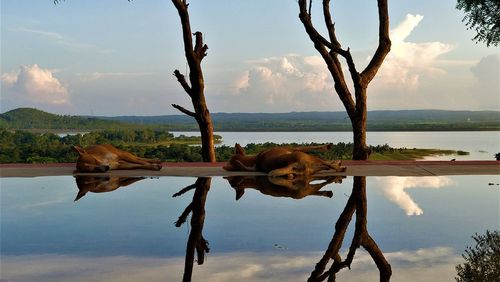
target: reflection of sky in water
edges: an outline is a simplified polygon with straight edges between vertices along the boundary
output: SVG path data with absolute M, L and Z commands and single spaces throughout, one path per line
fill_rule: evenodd
M 57 272 L 61 279 L 63 270 L 74 275 L 75 271 L 62 266 L 79 263 L 81 269 L 90 269 L 93 273 L 120 277 L 118 270 L 125 276 L 135 268 L 138 276 L 142 275 L 164 275 L 166 268 L 178 269 L 174 275 L 182 274 L 182 260 L 189 231 L 189 221 L 178 229 L 173 224 L 192 199 L 193 191 L 172 199 L 172 194 L 195 182 L 193 178 L 172 178 L 146 179 L 109 193 L 89 193 L 77 202 L 72 202 L 78 191 L 72 177 L 17 178 L 1 178 L 1 247 L 3 276 L 36 261 L 37 268 L 29 268 L 33 271 Z M 333 198 L 311 196 L 298 200 L 265 196 L 249 188 L 239 201 L 235 201 L 235 190 L 222 178 L 214 178 L 206 203 L 206 217 L 203 235 L 210 242 L 211 251 L 204 266 L 195 267 L 194 279 L 204 272 L 216 271 L 234 278 L 232 267 L 243 268 L 251 280 L 268 275 L 285 275 L 296 270 L 302 275 L 308 275 L 331 239 L 336 221 L 345 204 L 352 187 L 352 178 L 345 179 L 343 183 L 328 185 L 322 190 L 333 190 Z M 398 281 L 397 265 L 417 274 L 420 266 L 453 273 L 457 257 L 471 241 L 470 235 L 499 228 L 499 186 L 488 186 L 489 182 L 499 183 L 498 176 L 454 176 L 423 178 L 368 178 L 368 230 L 395 269 L 393 280 Z M 365 269 L 353 266 L 353 270 L 339 273 L 339 277 L 363 277 Z M 436 265 L 426 265 L 433 260 L 440 260 Z M 364 263 L 360 256 L 355 259 L 355 263 Z
M 181 281 L 184 264 L 183 258 L 133 257 L 129 256 L 95 257 L 83 257 L 52 255 L 43 255 L 39 256 L 13 256 L 3 260 L 2 266 L 5 277 L 17 277 L 19 281 L 170 281 Z M 322 253 L 264 253 L 235 252 L 211 255 L 205 265 L 195 267 L 193 275 L 193 281 L 206 281 L 210 282 L 231 281 L 306 281 L 311 270 Z M 454 266 L 462 261 L 450 248 L 430 248 L 411 251 L 403 251 L 384 254 L 392 265 L 393 272 L 392 281 L 436 281 L 436 278 L 442 279 L 449 277 L 450 282 L 455 275 Z M 378 272 L 371 259 L 366 253 L 360 251 L 350 270 L 338 273 L 338 281 L 377 281 Z
M 452 184 L 451 178 L 444 176 L 440 176 L 438 177 L 375 177 L 376 181 L 385 197 L 399 206 L 405 211 L 407 215 L 421 215 L 424 211 L 413 200 L 406 190 L 410 188 L 424 188 L 437 189 L 448 186 Z

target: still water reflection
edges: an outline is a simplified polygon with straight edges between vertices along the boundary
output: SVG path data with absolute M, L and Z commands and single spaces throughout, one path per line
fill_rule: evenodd
M 391 280 L 395 281 L 452 280 L 455 274 L 454 266 L 461 262 L 460 255 L 467 244 L 471 244 L 470 235 L 499 228 L 499 187 L 487 185 L 498 182 L 498 176 L 421 177 L 420 178 L 384 177 L 380 178 L 272 179 L 259 177 L 221 178 L 131 178 L 89 177 L 85 178 L 47 177 L 28 179 L 1 179 L 1 279 L 17 281 L 235 281 L 321 281 L 329 279 L 363 281 Z

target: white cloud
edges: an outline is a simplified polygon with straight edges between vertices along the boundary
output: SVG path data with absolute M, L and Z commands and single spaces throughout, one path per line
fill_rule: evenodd
M 58 255 L 27 255 L 23 256 L 2 256 L 2 278 L 23 281 L 170 281 L 182 280 L 184 265 L 184 257 L 170 258 L 155 258 L 124 256 L 104 257 L 85 257 Z M 306 281 L 318 260 L 323 256 L 322 252 L 295 254 L 246 253 L 241 252 L 214 255 L 210 255 L 204 265 L 194 265 L 193 281 Z M 460 256 L 456 255 L 451 248 L 443 247 L 436 247 L 427 249 L 405 250 L 384 254 L 393 268 L 393 281 L 434 281 L 438 279 L 452 280 L 456 273 L 454 266 L 462 261 Z M 347 279 L 351 281 L 371 281 L 378 272 L 370 256 L 360 249 L 356 254 L 350 270 L 346 269 L 340 271 L 338 275 L 343 280 Z
M 404 21 L 391 30 L 390 35 L 392 43 L 391 50 L 387 56 L 374 81 L 373 85 L 376 89 L 376 91 L 381 93 L 387 90 L 404 92 L 418 89 L 422 76 L 438 76 L 446 73 L 443 69 L 436 67 L 440 64 L 438 58 L 454 49 L 453 45 L 440 42 L 430 42 L 416 43 L 407 41 L 407 39 L 424 18 L 422 15 L 414 15 L 408 14 Z
M 411 197 L 406 191 L 406 189 L 413 188 L 429 188 L 436 189 L 452 185 L 452 181 L 449 177 L 441 176 L 436 177 L 377 177 L 376 179 L 379 183 L 382 193 L 391 201 L 395 203 L 403 209 L 407 215 L 419 215 L 423 214 L 423 210 L 415 203 Z
M 249 61 L 250 68 L 241 74 L 232 84 L 232 92 L 240 95 L 228 100 L 224 110 L 234 111 L 235 105 L 239 105 L 249 111 L 340 110 L 344 110 L 333 88 L 333 81 L 322 58 L 318 55 L 312 56 L 288 55 L 281 57 L 272 57 Z M 392 48 L 373 82 L 369 87 L 369 97 L 374 97 L 370 102 L 370 108 L 418 108 L 425 107 L 422 102 L 429 98 L 430 93 L 423 93 L 422 84 L 443 83 L 439 80 L 448 74 L 445 67 L 470 65 L 472 61 L 441 60 L 441 56 L 452 51 L 455 47 L 451 44 L 436 41 L 416 43 L 409 41 L 409 37 L 416 29 L 424 18 L 422 15 L 414 15 L 408 14 L 405 19 L 391 30 Z M 351 84 L 347 69 L 344 69 L 347 82 Z M 360 72 L 362 64 L 358 64 Z M 246 104 L 241 104 L 242 99 Z
M 44 69 L 35 64 L 33 65 L 21 66 L 18 71 L 9 73 L 2 74 L 2 108 L 8 108 L 32 106 L 53 109 L 54 107 L 58 108 L 71 106 L 70 99 L 70 95 L 68 89 L 54 76 L 52 71 L 48 69 Z
M 234 110 L 234 104 L 237 103 L 245 108 L 245 111 L 259 112 L 282 111 L 318 110 L 318 104 L 321 110 L 330 110 L 337 104 L 333 91 L 333 84 L 322 59 L 318 56 L 313 56 L 307 57 L 296 55 L 288 55 L 281 57 L 272 57 L 249 61 L 250 68 L 239 75 L 232 84 L 234 90 L 232 96 L 222 106 L 223 110 Z M 244 100 L 244 105 L 240 104 Z M 218 104 L 222 103 L 217 101 Z

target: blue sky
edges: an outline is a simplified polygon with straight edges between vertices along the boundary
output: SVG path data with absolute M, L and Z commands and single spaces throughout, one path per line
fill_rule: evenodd
M 185 63 L 178 16 L 170 0 L 133 1 L 119 0 L 68 0 L 56 6 L 51 0 L 1 0 L 1 68 L 2 82 L 0 106 L 2 112 L 18 107 L 34 107 L 61 114 L 130 115 L 178 114 L 169 104 L 175 103 L 190 108 L 190 101 L 171 73 L 177 68 L 185 73 Z M 212 112 L 278 112 L 301 111 L 337 111 L 343 109 L 334 91 L 331 77 L 307 36 L 298 18 L 298 6 L 295 0 L 236 0 L 208 1 L 192 0 L 189 5 L 192 28 L 203 32 L 209 51 L 202 64 L 205 76 L 207 101 Z M 415 1 L 389 1 L 391 33 L 393 48 L 375 80 L 368 87 L 368 109 L 416 109 L 499 110 L 499 49 L 472 42 L 473 33 L 461 22 L 463 13 L 455 9 L 455 1 Z M 350 47 L 360 71 L 376 48 L 378 26 L 376 1 L 333 1 L 332 10 L 339 40 L 344 47 Z M 318 28 L 323 31 L 319 0 L 313 2 L 313 17 Z

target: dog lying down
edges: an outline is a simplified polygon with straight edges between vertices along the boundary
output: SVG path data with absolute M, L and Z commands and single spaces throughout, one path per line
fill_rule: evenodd
M 74 177 L 79 191 L 74 201 L 77 201 L 84 196 L 89 192 L 96 193 L 100 193 L 111 192 L 116 190 L 122 187 L 128 186 L 138 181 L 145 179 L 145 177 L 112 177 L 100 175 L 100 176 L 79 175 Z
M 310 195 L 327 197 L 331 198 L 333 195 L 333 191 L 320 191 L 323 187 L 332 183 L 341 183 L 345 176 L 340 176 L 320 177 L 316 176 L 302 175 L 291 179 L 280 177 L 256 176 L 234 176 L 224 177 L 235 190 L 236 192 L 236 200 L 239 200 L 245 192 L 245 189 L 253 189 L 257 190 L 263 194 L 275 197 L 284 197 L 296 199 L 301 199 Z
M 150 159 L 138 157 L 128 152 L 118 149 L 111 145 L 107 144 L 101 145 L 93 145 L 83 148 L 74 145 L 72 149 L 79 154 L 77 161 L 76 166 L 78 172 L 105 172 L 109 170 L 134 169 L 161 170 L 161 161 L 158 159 Z
M 298 147 L 292 148 L 277 147 L 265 150 L 255 155 L 246 155 L 244 150 L 237 142 L 235 145 L 235 153 L 223 168 L 229 171 L 258 171 L 267 173 L 271 177 L 282 177 L 280 176 L 294 177 L 298 175 L 312 175 L 320 171 L 331 170 L 338 172 L 343 172 L 347 169 L 341 165 L 341 161 L 327 161 L 323 160 L 318 157 L 307 154 L 306 152 L 315 151 L 322 151 L 330 149 L 332 145 Z

